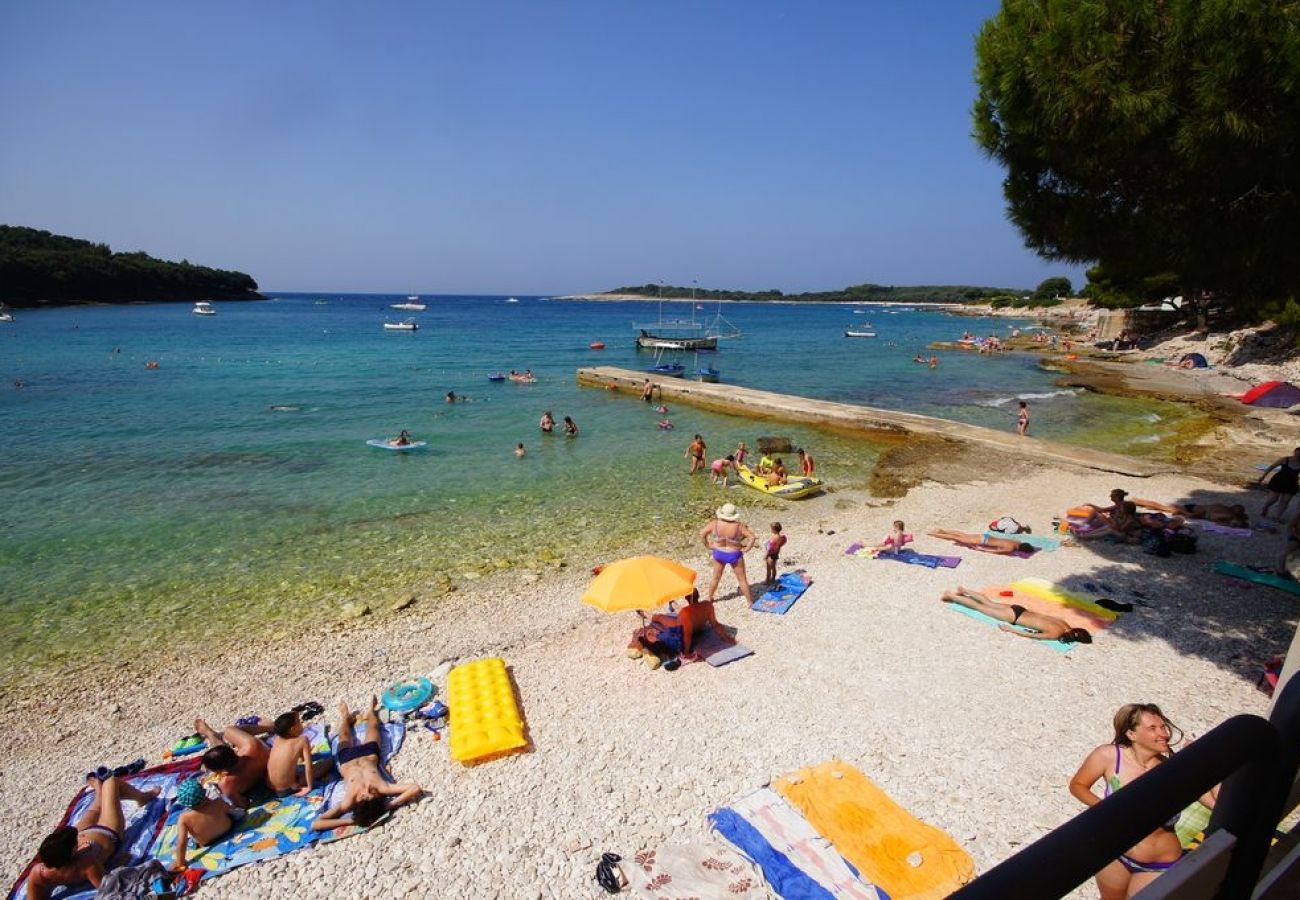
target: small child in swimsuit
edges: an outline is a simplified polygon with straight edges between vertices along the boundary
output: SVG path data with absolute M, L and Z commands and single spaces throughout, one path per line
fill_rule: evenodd
M 878 553 L 886 553 L 897 554 L 903 549 L 905 544 L 913 542 L 914 538 L 912 534 L 905 531 L 905 526 L 903 520 L 895 520 L 892 524 L 892 530 L 876 548 Z
M 782 526 L 780 522 L 772 522 L 771 527 L 772 535 L 766 543 L 766 550 L 764 559 L 766 568 L 766 581 L 773 584 L 776 580 L 776 569 L 781 549 L 786 544 L 788 539 L 782 532 Z
M 737 465 L 744 465 L 746 456 L 748 451 L 745 442 L 741 440 L 733 454 L 734 460 Z
M 186 860 L 191 839 L 201 848 L 211 845 L 233 828 L 237 817 L 235 810 L 224 797 L 208 798 L 200 782 L 194 778 L 188 778 L 178 786 L 175 801 L 178 806 L 185 810 L 178 818 L 178 832 L 176 837 L 174 871 L 183 871 L 187 864 Z
M 720 479 L 723 488 L 728 487 L 728 473 L 735 462 L 734 456 L 729 456 L 713 461 L 711 465 L 711 484 L 718 484 Z

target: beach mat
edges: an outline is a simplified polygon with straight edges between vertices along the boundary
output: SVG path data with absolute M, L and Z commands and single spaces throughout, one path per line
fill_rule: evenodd
M 1259 571 L 1246 566 L 1219 560 L 1214 563 L 1214 570 L 1218 573 L 1250 582 L 1272 587 L 1294 594 L 1300 594 L 1300 584 L 1294 580 L 1283 577 L 1273 572 Z
M 1035 535 L 1026 533 L 1012 534 L 1005 534 L 986 531 L 983 537 L 1008 538 L 1033 546 L 1035 550 L 1054 551 L 1060 549 L 1061 543 L 1059 539 L 1041 535 Z
M 828 842 L 817 833 L 803 816 L 770 788 L 761 788 L 707 815 L 713 832 L 733 845 L 758 868 L 774 893 L 781 898 L 843 898 L 847 900 L 883 900 L 883 893 L 860 876 Z
M 1033 577 L 1018 579 L 1010 585 L 1012 589 L 1033 595 L 1057 604 L 1087 611 L 1101 618 L 1113 620 L 1120 614 L 1099 605 L 1089 596 L 1063 588 L 1046 579 Z
M 943 604 L 946 608 L 988 625 L 999 628 L 1006 623 L 973 609 L 956 603 L 944 602 Z M 1033 643 L 1045 646 L 1063 653 L 1068 653 L 1078 644 L 1072 643 L 1067 643 L 1057 640 L 1046 640 L 1032 639 Z M 1030 634 L 1033 630 L 1017 625 L 1009 625 L 1013 629 Z M 997 589 L 979 591 L 987 596 L 992 597 L 997 597 Z
M 1239 528 L 1220 524 L 1209 520 L 1199 519 L 1189 520 L 1198 526 L 1203 530 L 1207 532 L 1243 537 L 1251 537 L 1254 533 L 1252 529 L 1248 528 Z
M 755 601 L 752 609 L 759 612 L 778 614 L 785 614 L 812 584 L 806 579 L 802 570 L 779 575 L 775 586 L 769 589 Z
M 126 800 L 122 804 L 125 821 L 122 847 L 110 862 L 114 866 L 143 864 L 149 859 L 154 841 L 166 818 L 168 798 L 173 797 L 180 782 L 198 771 L 200 760 L 195 756 L 141 771 L 124 779 L 128 783 L 142 790 L 159 788 L 160 796 L 142 807 Z M 84 785 L 73 798 L 58 826 L 73 824 L 90 807 L 94 792 Z M 59 900 L 84 900 L 95 897 L 96 891 L 88 882 L 78 887 L 57 889 L 51 896 Z M 26 882 L 34 862 L 34 858 L 24 870 L 7 895 L 7 900 L 26 899 Z
M 738 643 L 729 644 L 725 642 L 713 631 L 709 630 L 694 639 L 692 646 L 692 651 L 699 656 L 712 667 L 719 667 L 754 654 L 753 650 Z
M 892 553 L 880 553 L 874 552 L 874 548 L 868 548 L 860 543 L 853 543 L 846 550 L 846 555 L 850 555 L 880 560 L 900 562 L 906 564 L 923 566 L 932 569 L 941 567 L 946 568 L 957 568 L 961 561 L 961 557 L 928 554 L 924 554 L 908 549 Z
M 277 797 L 265 790 L 250 798 L 254 802 L 243 819 L 222 839 L 199 850 L 192 845 L 187 855 L 187 868 L 201 872 L 200 881 L 216 877 L 241 866 L 279 857 L 319 842 L 328 842 L 365 831 L 358 826 L 346 825 L 327 832 L 315 832 L 311 827 L 317 816 L 341 799 L 346 788 L 335 769 L 304 796 Z M 154 845 L 153 855 L 169 866 L 174 861 L 181 808 L 172 807 Z M 381 771 L 400 748 L 406 732 L 402 723 L 388 723 L 381 728 Z M 315 754 L 337 750 L 337 736 L 327 742 L 323 723 L 313 723 L 305 731 Z M 365 741 L 365 723 L 358 723 L 356 729 L 359 742 Z
M 893 897 L 911 900 L 941 900 L 975 878 L 974 861 L 947 833 L 912 816 L 855 767 L 836 759 L 773 779 L 772 788 L 802 814 L 809 824 L 833 845 L 840 855 L 869 881 Z M 919 853 L 920 865 L 913 866 L 908 859 Z
M 649 900 L 662 900 L 671 890 L 671 896 L 703 898 L 718 897 L 764 900 L 770 896 L 764 888 L 762 879 L 748 860 L 728 847 L 712 843 L 699 842 L 687 845 L 669 845 L 650 850 L 641 850 L 617 864 L 626 877 L 631 895 Z
M 992 599 L 1004 603 L 1020 605 L 1031 611 L 1062 619 L 1072 627 L 1083 628 L 1093 633 L 1107 628 L 1115 622 L 1116 616 L 1102 616 L 1087 610 L 1045 599 L 1036 595 L 1015 589 L 1012 584 L 998 589 L 996 593 L 987 595 Z

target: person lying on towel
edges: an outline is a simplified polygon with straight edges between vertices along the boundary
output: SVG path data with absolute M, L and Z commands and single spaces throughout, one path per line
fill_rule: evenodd
M 986 534 L 974 534 L 939 528 L 933 528 L 926 533 L 931 536 L 950 541 L 972 549 L 995 554 L 1011 554 L 1017 552 L 1033 553 L 1036 549 L 1033 545 L 1006 538 L 993 537 Z
M 942 602 L 958 604 L 1005 623 L 999 626 L 1001 630 L 1023 637 L 1040 640 L 1059 640 L 1066 643 L 1092 643 L 1091 635 L 1086 629 L 1072 627 L 1064 620 L 1028 610 L 1018 604 L 1006 604 L 992 600 L 978 592 L 970 591 L 960 586 L 954 591 L 945 592 L 941 598 Z M 1018 625 L 1032 631 L 1022 631 L 1012 627 Z
M 93 802 L 75 824 L 58 828 L 44 839 L 38 849 L 38 858 L 28 879 L 26 897 L 30 900 L 46 900 L 57 887 L 70 887 L 89 882 L 97 889 L 120 849 L 125 825 L 122 799 L 143 806 L 158 795 L 158 788 L 142 791 L 116 776 L 103 780 L 90 774 L 88 781 L 94 793 Z
M 656 614 L 649 619 L 646 625 L 638 628 L 629 644 L 629 656 L 637 658 L 649 655 L 659 659 L 692 653 L 695 639 L 711 629 L 722 641 L 729 645 L 735 642 L 717 620 L 713 602 L 700 602 L 698 590 L 694 590 L 685 599 L 686 605 L 676 613 Z
M 338 731 L 337 764 L 346 786 L 344 800 L 321 813 L 312 824 L 313 831 L 324 831 L 349 824 L 365 827 L 372 825 L 389 811 L 410 803 L 422 794 L 422 787 L 415 782 L 392 783 L 385 779 L 380 769 L 380 745 L 381 725 L 377 716 L 378 699 L 373 695 L 363 720 L 366 725 L 367 742 L 358 744 L 354 727 L 356 718 L 344 702 L 339 701 L 340 723 Z

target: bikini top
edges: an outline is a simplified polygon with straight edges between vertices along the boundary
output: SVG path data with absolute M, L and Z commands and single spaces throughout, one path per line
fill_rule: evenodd
M 740 548 L 742 541 L 741 534 L 738 524 L 736 530 L 732 536 L 726 536 L 721 533 L 721 520 L 714 519 L 714 544 L 720 547 L 733 547 Z

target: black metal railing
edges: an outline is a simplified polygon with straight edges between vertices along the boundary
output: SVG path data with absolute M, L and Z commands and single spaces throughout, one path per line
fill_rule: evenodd
M 1236 841 L 1219 843 L 1231 857 L 1215 895 L 1223 900 L 1249 899 L 1295 779 L 1300 756 L 1300 678 L 1284 689 L 1269 720 L 1254 715 L 1240 715 L 1230 718 L 1139 779 L 1069 821 L 984 874 L 952 895 L 961 900 L 1053 900 L 1064 896 L 1214 786 L 1223 783 L 1207 834 L 1224 829 Z

